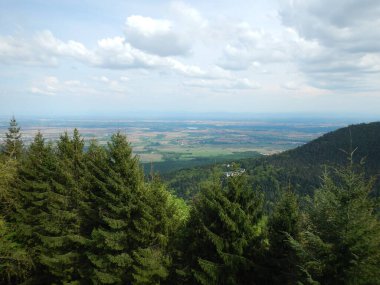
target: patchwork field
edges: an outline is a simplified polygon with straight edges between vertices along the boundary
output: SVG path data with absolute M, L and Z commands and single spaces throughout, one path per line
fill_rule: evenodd
M 49 120 L 36 119 L 32 120 L 19 120 L 24 140 L 28 145 L 37 132 L 41 131 L 47 140 L 57 140 L 64 131 L 71 133 L 74 128 L 78 128 L 87 143 L 92 139 L 96 139 L 102 144 L 106 144 L 114 132 L 120 131 L 127 135 L 133 147 L 134 153 L 138 155 L 143 163 L 153 163 L 158 166 L 164 164 L 169 167 L 183 167 L 225 160 L 252 157 L 259 155 L 267 155 L 283 151 L 303 144 L 325 133 L 336 129 L 344 125 L 344 123 L 333 123 L 294 121 L 287 122 L 271 121 L 204 121 L 174 120 L 162 121 L 124 120 Z M 0 125 L 1 140 L 3 139 L 9 121 L 1 120 Z

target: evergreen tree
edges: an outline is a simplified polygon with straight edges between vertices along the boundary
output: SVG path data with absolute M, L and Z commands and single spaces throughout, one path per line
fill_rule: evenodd
M 175 238 L 179 231 L 182 227 L 188 215 L 187 207 L 182 199 L 177 198 L 167 191 L 166 187 L 162 183 L 156 175 L 146 186 L 144 209 L 148 212 L 142 217 L 145 225 L 145 232 L 150 234 L 147 243 L 141 244 L 141 247 L 133 252 L 133 284 L 159 284 L 167 279 L 172 265 L 172 258 L 175 248 L 173 244 Z
M 18 163 L 16 160 L 8 158 L 9 157 L 4 157 L 4 159 L 0 159 L 0 215 L 6 219 L 15 209 L 17 202 L 14 191 L 12 185 L 17 176 L 17 169 Z
M 302 232 L 300 242 L 293 239 L 292 244 L 301 259 L 300 267 L 304 276 L 303 283 L 308 284 L 380 284 L 380 277 L 378 273 L 380 266 L 380 223 L 375 213 L 376 206 L 375 201 L 368 197 L 372 187 L 372 183 L 365 180 L 363 175 L 356 173 L 352 165 L 345 169 L 335 171 L 334 175 L 325 173 L 322 186 L 317 191 L 308 211 L 308 224 L 306 230 Z
M 88 209 L 93 209 L 91 213 L 92 218 L 87 228 L 91 230 L 91 248 L 87 254 L 93 268 L 89 274 L 92 282 L 96 284 L 122 284 L 131 282 L 131 268 L 133 261 L 132 252 L 139 247 L 140 243 L 144 241 L 144 237 L 139 236 L 139 229 L 145 225 L 138 221 L 141 215 L 140 197 L 143 185 L 143 179 L 137 158 L 133 157 L 131 148 L 125 137 L 117 132 L 111 139 L 106 150 L 93 144 L 89 151 L 89 164 L 91 192 L 89 201 L 93 203 L 93 207 L 89 206 Z
M 15 235 L 13 230 L 7 221 L 10 219 L 15 210 L 17 203 L 12 184 L 16 178 L 17 172 L 17 161 L 13 159 L 8 158 L 3 161 L 0 159 L 0 283 L 2 284 L 7 283 L 12 284 L 21 282 L 25 280 L 32 268 L 32 262 L 26 251 L 21 244 L 15 241 Z
M 18 124 L 14 116 L 11 118 L 9 126 L 8 131 L 6 134 L 6 139 L 5 144 L 3 148 L 3 152 L 9 157 L 14 158 L 18 158 L 21 156 L 23 149 L 23 144 L 21 138 L 20 127 L 18 127 Z
M 299 237 L 301 229 L 301 216 L 299 208 L 297 195 L 289 190 L 283 191 L 282 192 L 279 200 L 275 203 L 273 211 L 269 219 L 268 225 L 269 251 L 265 258 L 264 262 L 267 264 L 265 278 L 267 284 L 296 284 L 297 276 L 297 261 L 296 253 L 290 244 L 289 239 L 299 240 Z
M 74 139 L 70 139 L 67 133 L 61 136 L 57 146 L 57 165 L 49 196 L 48 212 L 49 218 L 45 226 L 45 232 L 41 237 L 43 250 L 41 252 L 40 260 L 48 269 L 51 275 L 55 276 L 57 282 L 69 283 L 74 281 L 80 279 L 81 255 L 85 240 L 81 235 L 80 230 L 80 202 L 83 195 L 81 187 L 83 172 L 83 152 L 84 142 L 80 137 L 79 133 L 75 128 L 73 138 Z
M 223 187 L 217 178 L 200 192 L 199 196 L 195 198 L 191 212 L 187 230 L 188 232 L 184 242 L 185 246 L 184 254 L 188 259 L 185 264 L 191 269 L 186 271 L 193 275 L 186 281 L 190 284 L 257 284 L 257 270 L 255 266 L 265 243 L 265 231 L 266 219 L 262 214 L 262 196 L 247 187 L 245 175 L 236 175 L 228 179 L 227 186 Z
M 278 171 L 273 166 L 264 164 L 256 167 L 250 172 L 249 178 L 249 182 L 253 189 L 256 189 L 260 191 L 264 194 L 265 202 L 265 209 L 270 212 L 272 210 L 274 202 L 279 199 L 279 194 L 281 191 L 280 183 L 277 179 L 278 175 Z
M 4 219 L 0 218 L 0 284 L 18 284 L 25 280 L 28 276 L 30 271 L 32 270 L 33 264 L 31 259 L 25 250 L 20 243 L 15 242 L 14 238 L 14 234 L 11 228 L 7 224 Z
M 51 144 L 45 144 L 44 138 L 40 132 L 35 137 L 33 142 L 30 146 L 27 154 L 20 166 L 17 180 L 15 185 L 17 190 L 17 208 L 12 218 L 13 225 L 15 229 L 15 237 L 17 242 L 23 244 L 31 258 L 34 264 L 34 273 L 30 279 L 37 283 L 50 283 L 50 278 L 47 268 L 40 262 L 41 253 L 45 250 L 43 242 L 41 238 L 46 234 L 46 229 L 49 225 L 50 218 L 49 214 L 50 192 L 51 192 L 52 180 L 55 176 L 56 170 L 56 160 Z

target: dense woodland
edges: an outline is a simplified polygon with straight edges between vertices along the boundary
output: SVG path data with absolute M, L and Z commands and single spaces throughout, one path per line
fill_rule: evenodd
M 0 284 L 380 284 L 380 226 L 377 200 L 372 194 L 375 180 L 369 177 L 367 168 L 356 162 L 354 149 L 346 150 L 346 166 L 326 167 L 320 176 L 321 180 L 313 192 L 302 190 L 303 184 L 298 182 L 298 188 L 281 180 L 286 170 L 285 164 L 278 165 L 255 162 L 256 166 L 245 173 L 225 178 L 216 167 L 204 172 L 202 179 L 188 181 L 197 192 L 186 195 L 187 201 L 179 197 L 155 174 L 145 177 L 138 159 L 134 156 L 126 136 L 119 132 L 113 135 L 107 146 L 101 146 L 93 140 L 85 151 L 84 142 L 76 128 L 72 134 L 64 133 L 56 143 L 46 141 L 39 132 L 30 145 L 25 146 L 16 120 L 12 118 L 2 149 L 0 160 Z M 378 151 L 380 139 L 367 147 Z M 322 150 L 316 149 L 322 159 L 316 165 L 326 162 Z M 373 152 L 377 159 L 380 153 Z
M 380 171 L 380 122 L 353 125 L 330 132 L 304 145 L 278 154 L 256 158 L 233 160 L 246 170 L 250 184 L 263 189 L 269 201 L 273 200 L 278 192 L 278 188 L 291 186 L 296 192 L 303 195 L 307 194 L 312 195 L 321 183 L 321 177 L 327 166 L 337 168 L 346 166 L 352 152 L 353 163 L 356 168 L 360 168 L 368 179 L 372 177 L 376 179 L 372 195 L 380 197 L 380 181 L 379 177 Z M 223 162 L 207 166 L 202 166 L 179 170 L 168 173 L 164 173 L 162 177 L 167 183 L 181 197 L 187 200 L 191 198 L 200 191 L 200 185 L 207 180 L 216 167 L 223 170 Z

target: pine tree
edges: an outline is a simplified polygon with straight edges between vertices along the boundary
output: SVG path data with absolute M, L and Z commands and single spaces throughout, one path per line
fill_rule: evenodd
M 5 220 L 0 217 L 0 284 L 18 284 L 25 280 L 28 276 L 33 267 L 32 261 L 27 252 L 20 243 L 15 242 L 14 237 L 14 233 Z
M 16 160 L 5 157 L 4 159 L 0 159 L 0 215 L 6 219 L 9 215 L 11 215 L 15 208 L 17 203 L 17 200 L 14 194 L 15 194 L 12 185 L 17 176 L 17 171 L 18 163 Z
M 21 156 L 23 149 L 23 144 L 21 138 L 20 127 L 18 127 L 18 124 L 14 116 L 10 121 L 10 125 L 6 134 L 6 139 L 5 144 L 3 148 L 3 152 L 9 157 L 14 158 L 18 158 Z
M 143 231 L 148 238 L 146 243 L 142 243 L 138 249 L 133 252 L 133 284 L 160 284 L 167 280 L 172 264 L 172 256 L 175 252 L 174 241 L 179 231 L 182 227 L 188 215 L 187 207 L 183 200 L 175 197 L 166 189 L 165 185 L 161 182 L 157 176 L 154 176 L 150 182 L 146 184 L 146 191 L 144 196 L 144 204 L 145 214 L 139 222 L 143 221 L 145 230 Z
M 46 222 L 45 228 L 45 232 L 41 237 L 43 250 L 41 252 L 40 260 L 48 269 L 51 275 L 55 276 L 57 282 L 69 283 L 74 281 L 80 279 L 81 258 L 80 254 L 85 243 L 85 239 L 81 236 L 80 229 L 80 202 L 83 197 L 81 187 L 83 172 L 83 152 L 84 142 L 80 137 L 79 133 L 75 128 L 73 139 L 70 139 L 67 133 L 63 134 L 58 142 L 57 157 L 57 165 L 52 182 L 51 192 L 49 194 L 49 202 L 48 207 L 49 221 Z
M 187 230 L 188 233 L 184 241 L 185 245 L 184 255 L 190 259 L 185 262 L 192 276 L 186 282 L 190 284 L 256 284 L 256 261 L 266 243 L 264 235 L 265 231 L 266 219 L 262 214 L 262 196 L 247 187 L 245 175 L 236 175 L 228 179 L 227 186 L 223 187 L 217 178 L 209 185 L 203 188 L 199 195 L 194 201 Z
M 20 283 L 27 278 L 28 275 L 32 268 L 32 262 L 25 249 L 22 244 L 16 242 L 14 232 L 12 228 L 8 222 L 11 218 L 17 206 L 17 201 L 12 186 L 17 174 L 17 161 L 13 159 L 8 158 L 3 161 L 0 161 L 0 284 L 11 284 Z
M 297 276 L 297 260 L 296 253 L 290 244 L 289 239 L 299 240 L 299 237 L 301 229 L 301 214 L 299 208 L 297 195 L 289 190 L 283 191 L 282 192 L 279 200 L 275 203 L 273 211 L 269 219 L 268 224 L 269 251 L 265 258 L 266 267 L 267 271 L 265 275 L 265 278 L 268 284 L 296 284 Z
M 92 218 L 89 222 L 88 229 L 92 229 L 90 238 L 92 245 L 87 254 L 93 268 L 89 274 L 93 283 L 99 284 L 118 284 L 131 282 L 131 268 L 133 261 L 132 252 L 147 239 L 139 234 L 144 224 L 140 223 L 141 214 L 140 195 L 143 185 L 143 176 L 137 158 L 133 157 L 131 148 L 125 137 L 117 132 L 111 139 L 106 150 L 93 144 L 88 153 L 91 189 L 90 199 L 94 204 L 91 214 Z
M 301 259 L 300 267 L 304 276 L 303 283 L 308 284 L 380 284 L 380 278 L 378 272 L 380 265 L 380 223 L 375 212 L 377 206 L 374 200 L 369 197 L 372 186 L 372 182 L 367 182 L 362 173 L 356 173 L 352 165 L 348 168 L 334 171 L 332 175 L 325 172 L 322 186 L 317 191 L 308 211 L 308 221 L 307 228 L 301 233 L 301 241 L 292 240 L 292 244 Z
M 49 219 L 49 198 L 51 190 L 52 180 L 56 172 L 56 159 L 51 145 L 45 143 L 42 133 L 38 133 L 29 148 L 26 156 L 21 163 L 16 184 L 16 190 L 18 202 L 16 211 L 12 219 L 15 230 L 15 237 L 17 242 L 23 244 L 32 260 L 34 265 L 34 274 L 30 277 L 34 282 L 41 283 L 50 282 L 50 277 L 48 271 L 45 266 L 41 263 L 40 256 L 44 249 L 42 238 L 46 233 L 46 229 Z
M 162 284 L 162 281 L 166 279 L 169 273 L 170 257 L 164 253 L 166 252 L 161 249 L 152 247 L 142 248 L 138 249 L 133 252 L 133 258 L 134 262 L 133 269 L 133 284 L 140 285 L 157 285 Z

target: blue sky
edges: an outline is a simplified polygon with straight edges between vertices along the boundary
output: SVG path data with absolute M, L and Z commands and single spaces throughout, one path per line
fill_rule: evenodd
M 0 0 L 0 115 L 120 115 L 136 112 L 147 113 L 183 112 L 282 113 L 308 113 L 380 115 L 380 2 L 375 0 L 353 0 L 233 1 L 76 1 L 42 1 Z

